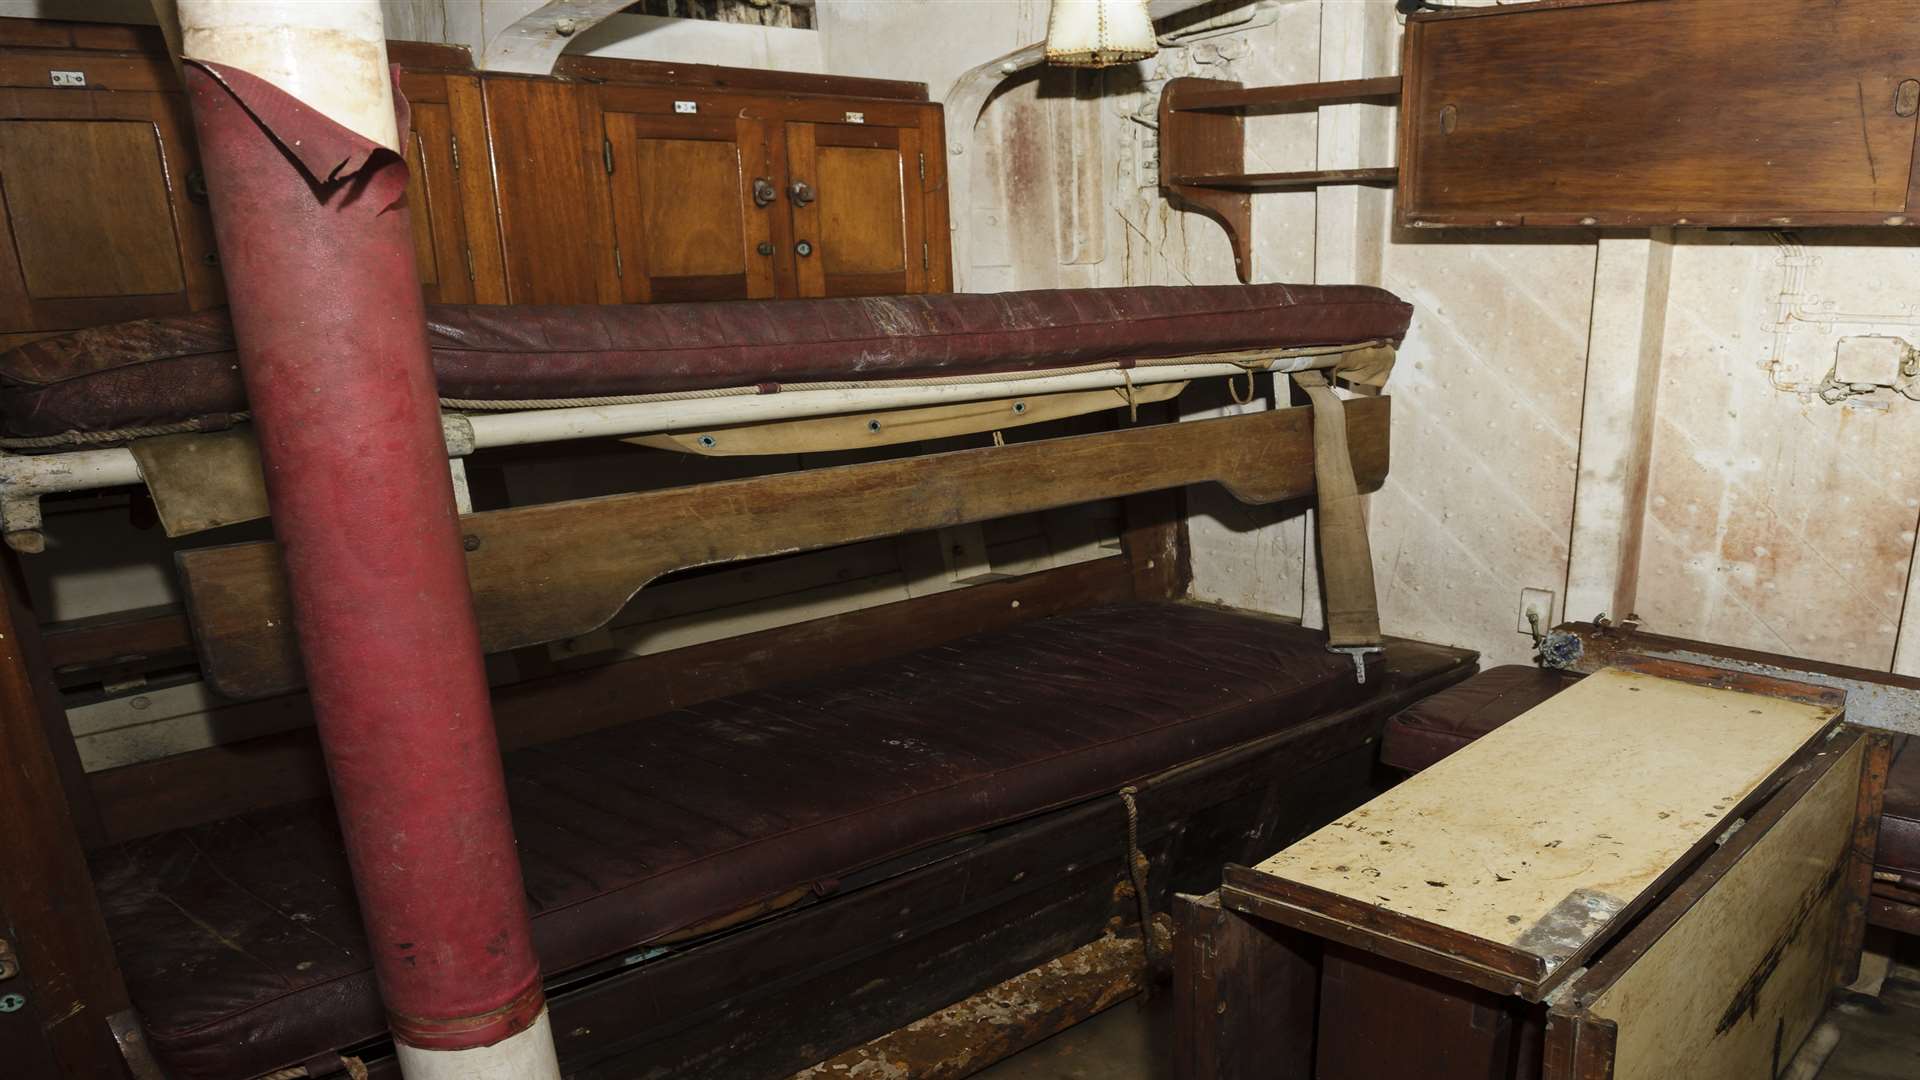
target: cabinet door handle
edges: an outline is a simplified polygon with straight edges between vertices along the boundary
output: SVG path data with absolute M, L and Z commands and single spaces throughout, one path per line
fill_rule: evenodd
M 777 197 L 777 191 L 771 180 L 765 177 L 756 177 L 752 183 L 752 197 L 756 207 L 764 208 L 772 203 Z
M 790 187 L 789 193 L 794 205 L 803 207 L 814 201 L 816 196 L 812 188 L 804 180 L 795 180 Z

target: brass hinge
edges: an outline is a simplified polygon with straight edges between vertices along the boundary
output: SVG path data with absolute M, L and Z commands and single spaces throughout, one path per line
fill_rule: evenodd
M 923 241 L 922 248 L 922 262 L 923 270 L 930 269 L 930 260 L 929 247 L 928 243 Z
M 614 163 L 613 150 L 610 139 L 603 137 L 603 161 L 606 174 L 611 175 L 615 172 Z
M 450 135 L 451 160 L 452 168 L 455 172 L 460 171 L 461 166 L 460 152 L 457 135 Z
M 918 160 L 918 172 L 920 181 L 924 184 L 926 179 L 925 158 L 924 152 L 917 154 Z
M 623 261 L 620 247 L 616 244 L 613 249 L 615 264 L 617 278 L 623 278 Z
M 477 280 L 475 266 L 472 251 L 470 246 L 463 246 L 463 251 L 465 258 L 467 276 L 470 282 Z

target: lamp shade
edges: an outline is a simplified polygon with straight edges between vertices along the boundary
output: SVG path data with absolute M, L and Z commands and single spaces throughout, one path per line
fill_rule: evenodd
M 1051 64 L 1084 67 L 1106 67 L 1128 63 L 1155 55 L 1158 47 L 1146 0 L 1052 0 L 1046 46 L 1046 59 Z

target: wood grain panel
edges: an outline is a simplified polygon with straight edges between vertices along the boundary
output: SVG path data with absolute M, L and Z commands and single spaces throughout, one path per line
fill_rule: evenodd
M 28 295 L 36 300 L 177 293 L 185 287 L 169 201 L 169 189 L 155 126 L 147 122 L 18 120 L 0 124 L 0 184 L 4 187 L 14 241 Z
M 1614 0 L 1594 3 L 1546 4 L 1413 18 L 1406 38 L 1400 212 L 1405 224 L 1782 224 L 1847 219 L 1871 224 L 1904 222 L 1914 150 L 1915 117 L 1896 108 L 1899 84 L 1920 77 L 1920 41 L 1909 30 L 1920 18 L 1920 0 L 1776 0 L 1763 6 L 1689 0 Z
M 746 298 L 773 294 L 769 258 L 755 250 L 760 243 L 771 243 L 769 215 L 751 202 L 753 179 L 766 173 L 747 169 L 760 134 L 754 124 L 729 117 L 667 116 L 606 112 L 604 122 L 613 169 L 608 179 L 620 256 L 622 296 L 632 302 Z
M 512 303 L 616 303 L 622 299 L 613 255 L 614 238 L 602 157 L 603 133 L 590 88 L 547 80 L 495 77 L 482 81 L 501 226 L 508 297 Z
M 1224 419 L 1168 425 L 474 514 L 462 521 L 483 649 L 493 652 L 580 635 L 605 624 L 646 583 L 672 570 L 848 543 L 1209 481 L 1219 482 L 1244 502 L 1265 503 L 1307 496 L 1313 489 L 1309 410 L 1290 409 Z M 297 688 L 302 679 L 277 545 L 256 543 L 184 551 L 177 557 L 207 679 L 228 697 L 247 698 Z M 1350 448 L 1362 490 L 1376 490 L 1386 474 L 1388 398 L 1347 402 Z
M 414 104 L 411 111 L 413 130 L 408 145 L 410 174 L 408 195 L 419 273 L 428 301 L 442 303 L 475 303 L 471 266 L 468 259 L 462 190 L 456 172 L 456 155 L 451 110 L 447 104 Z

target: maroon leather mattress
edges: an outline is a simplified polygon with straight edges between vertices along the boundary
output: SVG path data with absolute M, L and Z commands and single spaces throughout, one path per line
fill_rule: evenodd
M 505 767 L 537 945 L 548 976 L 623 953 L 710 919 L 804 893 L 829 897 L 848 874 L 940 841 L 1092 797 L 1203 756 L 1295 727 L 1373 693 L 1379 680 L 1356 686 L 1349 658 L 1326 652 L 1321 635 L 1278 620 L 1185 603 L 1120 605 L 1045 619 L 782 688 L 754 692 L 507 754 Z M 148 838 L 100 854 L 94 868 L 103 909 L 151 1046 L 177 1080 L 251 1077 L 385 1032 L 347 869 L 329 805 L 305 803 Z
M 828 299 L 570 307 L 429 305 L 427 329 L 442 397 L 497 400 L 623 395 L 758 384 L 771 392 L 781 383 L 1005 372 L 1234 350 L 1398 341 L 1407 330 L 1412 309 L 1389 293 L 1369 286 L 1262 285 L 1151 287 Z M 0 417 L 9 436 L 33 436 L 139 427 L 226 415 L 246 409 L 230 323 L 224 309 L 94 328 L 32 342 L 0 354 Z

